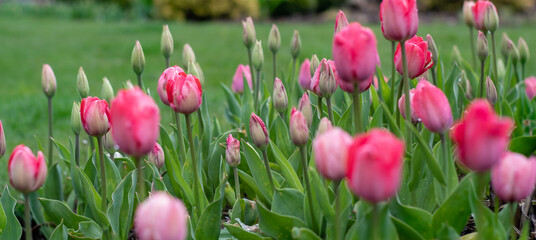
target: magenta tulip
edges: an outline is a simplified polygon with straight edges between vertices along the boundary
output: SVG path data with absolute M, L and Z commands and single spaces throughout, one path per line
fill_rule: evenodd
M 156 192 L 148 199 L 143 202 L 137 207 L 134 218 L 134 229 L 139 240 L 152 240 L 156 239 L 165 240 L 182 240 L 186 239 L 188 231 L 188 212 L 182 201 L 171 196 L 165 192 Z
M 164 166 L 165 162 L 165 157 L 164 152 L 160 144 L 156 143 L 155 143 L 152 149 L 149 153 L 148 158 L 150 162 L 154 163 L 157 168 L 161 168 Z
M 168 98 L 166 90 L 166 86 L 169 79 L 173 79 L 177 77 L 180 72 L 184 72 L 185 71 L 181 68 L 177 66 L 173 66 L 166 69 L 161 75 L 158 81 L 157 91 L 161 100 L 164 104 L 169 106 L 170 104 L 168 100 Z
M 417 5 L 416 0 L 383 0 L 380 6 L 380 13 L 381 29 L 385 38 L 391 41 L 404 41 L 413 37 L 417 33 L 419 22 Z
M 252 80 L 251 76 L 250 67 L 246 65 L 239 64 L 233 76 L 233 80 L 231 88 L 234 92 L 240 94 L 242 93 L 244 88 L 243 83 L 244 78 L 245 78 L 248 84 L 249 89 L 252 89 Z
M 159 135 L 160 126 L 160 116 L 158 107 L 153 99 L 137 87 L 126 90 L 120 90 L 113 102 L 111 112 L 113 129 L 112 130 L 113 137 L 115 142 L 123 152 L 135 157 L 141 157 L 149 153 L 153 148 Z
M 531 76 L 525 79 L 525 91 L 527 96 L 531 101 L 536 95 L 536 77 L 532 76 Z
M 110 111 L 107 102 L 96 97 L 88 97 L 81 100 L 80 113 L 82 125 L 85 131 L 90 135 L 95 137 L 99 137 L 105 135 L 109 131 L 111 126 L 110 121 Z
M 407 55 L 408 71 L 408 75 L 410 79 L 412 79 L 420 76 L 429 69 L 433 66 L 432 53 L 428 49 L 428 43 L 419 36 L 416 36 L 405 42 L 406 51 Z M 395 52 L 394 61 L 395 66 L 398 73 L 403 74 L 402 57 L 400 44 L 399 43 Z
M 401 115 L 405 120 L 406 116 L 405 118 L 406 110 L 405 112 L 406 107 L 405 102 L 405 93 L 404 95 L 403 93 L 398 102 L 398 107 Z M 410 108 L 411 114 L 411 121 L 412 123 L 416 123 L 419 121 L 419 117 L 417 115 L 415 111 L 415 107 L 411 107 L 413 108 Z M 412 89 L 409 91 L 410 97 L 410 105 L 414 103 L 414 98 L 416 90 L 417 89 Z
M 227 145 L 226 150 L 226 160 L 228 163 L 230 167 L 237 167 L 240 163 L 241 159 L 240 152 L 240 144 L 239 140 L 235 139 L 230 133 L 226 140 Z
M 299 76 L 299 83 L 301 87 L 305 90 L 310 90 L 311 75 L 310 66 L 310 61 L 309 59 L 305 59 L 303 63 L 301 64 Z
M 414 98 L 411 102 L 412 106 L 411 110 L 413 110 L 417 116 L 422 122 L 426 128 L 435 133 L 443 133 L 451 127 L 453 120 L 451 108 L 447 98 L 441 90 L 424 79 L 421 79 L 418 84 L 414 96 Z
M 339 11 L 336 17 L 335 28 L 335 33 L 340 32 L 341 30 L 349 25 L 349 23 L 343 11 L 339 10 Z
M 481 31 L 486 32 L 487 32 L 487 30 L 485 26 L 485 19 L 486 11 L 488 7 L 492 8 L 492 11 L 496 11 L 496 9 L 492 2 L 485 0 L 478 0 L 474 5 L 472 9 L 472 11 L 474 19 L 474 24 L 475 28 Z
M 201 84 L 198 78 L 190 74 L 187 74 L 181 71 L 176 78 L 169 79 L 166 85 L 166 89 L 170 106 L 174 111 L 184 114 L 190 114 L 196 111 L 200 106 L 202 102 L 202 89 Z
M 506 152 L 499 161 L 498 163 L 493 166 L 491 173 L 491 181 L 494 193 L 502 200 L 508 202 L 516 202 L 521 200 L 531 194 L 536 183 L 536 157 L 531 157 L 527 159 L 524 155 L 518 153 Z
M 31 149 L 23 145 L 18 145 L 13 151 L 8 163 L 8 169 L 9 179 L 12 186 L 19 191 L 26 194 L 33 192 L 40 188 L 46 180 L 47 172 L 47 167 L 42 151 L 37 151 L 37 157 L 32 153 Z
M 291 112 L 291 115 L 289 125 L 289 130 L 292 143 L 297 146 L 302 146 L 306 145 L 309 139 L 309 132 L 307 122 L 305 116 L 299 111 L 295 109 L 297 108 L 293 108 Z
M 352 142 L 352 137 L 340 128 L 335 127 L 327 130 L 323 133 L 317 136 L 313 142 L 313 149 L 315 158 L 315 162 L 318 170 L 325 178 L 336 181 L 342 180 L 346 174 L 348 148 Z

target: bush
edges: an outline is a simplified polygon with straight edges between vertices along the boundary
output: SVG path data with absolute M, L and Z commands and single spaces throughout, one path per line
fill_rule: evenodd
M 452 12 L 461 10 L 464 0 L 422 0 L 418 2 L 420 6 L 419 7 L 420 10 L 427 10 L 448 11 L 452 11 Z M 514 10 L 519 11 L 527 10 L 533 8 L 535 4 L 533 0 L 494 0 L 493 3 L 499 8 L 502 6 L 510 7 Z
M 257 17 L 259 14 L 259 4 L 257 0 L 155 0 L 153 1 L 156 11 L 156 16 L 165 19 L 198 19 L 202 20 L 207 19 L 219 19 L 223 18 L 238 19 L 247 16 Z

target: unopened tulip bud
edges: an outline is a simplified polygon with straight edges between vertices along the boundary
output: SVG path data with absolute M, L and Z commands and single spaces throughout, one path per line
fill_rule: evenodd
M 312 123 L 313 115 L 312 108 L 311 104 L 310 99 L 307 92 L 305 92 L 302 96 L 299 102 L 298 106 L 298 110 L 305 116 L 307 123 L 308 127 L 310 127 Z
M 312 145 L 312 148 L 314 152 L 315 160 L 318 171 L 326 178 L 337 181 L 343 179 L 347 171 L 347 158 L 348 148 L 352 142 L 352 137 L 342 129 L 336 127 L 325 131 L 324 133 L 318 134 Z
M 301 45 L 302 45 L 299 33 L 297 30 L 294 30 L 294 32 L 293 36 L 291 40 L 291 46 L 290 44 L 291 54 L 294 59 L 295 59 L 299 56 L 301 49 Z
M 280 79 L 276 77 L 274 81 L 273 98 L 273 102 L 275 110 L 280 113 L 285 111 L 287 109 L 288 105 L 288 99 L 286 91 L 284 86 Z
M 499 24 L 499 19 L 497 11 L 494 5 L 493 4 L 489 4 L 486 9 L 484 14 L 484 25 L 487 30 L 491 32 L 494 32 L 497 28 Z
M 315 73 L 317 68 L 319 67 L 320 63 L 318 56 L 315 54 L 313 54 L 311 58 L 310 65 L 310 69 L 311 75 L 312 77 Z
M 306 58 L 302 63 L 300 67 L 300 70 L 298 80 L 301 87 L 305 90 L 310 90 L 311 76 L 312 76 L 311 73 L 310 68 L 311 70 L 311 64 L 310 60 Z
M 112 153 L 116 151 L 115 146 L 116 146 L 114 141 L 113 138 L 112 132 L 110 129 L 103 137 L 103 144 L 105 149 L 110 153 Z
M 473 99 L 472 88 L 469 79 L 468 79 L 466 74 L 463 70 L 461 79 L 464 85 L 465 91 L 465 96 L 468 100 L 472 100 Z
M 256 40 L 256 36 L 254 24 L 251 17 L 247 17 L 245 21 L 242 21 L 243 29 L 243 38 L 245 46 L 249 49 L 250 48 L 254 45 Z
M 516 46 L 513 42 L 514 41 L 509 40 L 508 42 L 507 40 L 507 47 L 508 55 L 515 65 L 519 61 L 520 57 L 519 51 L 518 50 Z
M 343 11 L 339 10 L 339 11 L 336 18 L 335 27 L 335 33 L 339 32 L 349 24 L 347 19 Z
M 174 78 L 168 79 L 166 86 L 166 91 L 171 108 L 176 112 L 186 114 L 190 114 L 196 111 L 200 106 L 202 102 L 202 95 L 203 93 L 201 84 L 198 78 L 190 74 L 187 74 L 183 72 L 179 72 Z
M 406 114 L 405 94 L 402 94 L 398 102 L 398 107 L 401 115 L 405 120 L 406 118 L 405 114 Z M 416 114 L 415 109 L 413 106 L 411 109 L 410 107 L 411 115 L 411 121 L 412 123 L 416 123 L 419 121 L 419 117 Z M 410 104 L 412 107 L 414 96 L 416 91 L 415 87 L 414 89 L 410 89 L 409 93 L 410 95 Z
M 314 76 L 312 77 L 310 89 L 316 94 L 321 97 L 330 97 L 336 90 L 338 86 L 335 78 L 335 74 L 330 64 L 331 60 L 322 59 L 320 66 L 316 70 Z
M 131 61 L 134 72 L 138 75 L 139 75 L 143 72 L 145 65 L 145 58 L 142 47 L 139 41 L 136 41 L 135 45 L 132 52 Z
M 281 38 L 279 30 L 277 26 L 278 25 L 273 24 L 269 35 L 268 44 L 270 49 L 274 54 L 279 50 L 281 43 Z
M 78 103 L 74 101 L 71 114 L 71 125 L 73 133 L 74 133 L 77 135 L 79 135 L 81 131 L 81 126 L 80 111 L 80 107 Z
M 110 113 L 107 102 L 96 97 L 83 98 L 80 107 L 80 113 L 82 125 L 85 131 L 91 136 L 98 137 L 102 136 L 108 132 L 111 126 L 110 121 L 111 120 Z
M 528 46 L 525 40 L 521 37 L 520 37 L 518 41 L 518 49 L 520 58 L 520 62 L 524 65 L 529 58 L 530 54 Z
M 424 79 L 419 81 L 417 86 L 411 108 L 415 110 L 415 114 L 420 118 L 424 126 L 432 132 L 441 134 L 448 130 L 451 126 L 453 121 L 452 111 L 447 98 L 443 92 L 437 87 Z
M 511 40 L 508 36 L 506 32 L 503 32 L 501 43 L 501 54 L 502 54 L 504 59 L 507 59 L 509 55 L 508 46 L 508 41 L 512 41 Z
M 434 40 L 430 34 L 428 34 L 426 38 L 426 40 L 428 44 L 428 50 L 431 52 L 432 56 L 433 63 L 438 64 L 438 59 L 439 53 L 436 45 Z
M 263 148 L 267 146 L 269 142 L 269 139 L 268 132 L 264 123 L 261 118 L 254 113 L 251 114 L 249 125 L 250 129 L 250 131 L 251 139 L 255 146 L 259 148 Z
M 240 163 L 241 159 L 240 150 L 240 144 L 239 140 L 235 139 L 230 133 L 226 140 L 227 145 L 226 152 L 226 160 L 230 167 L 237 167 Z
M 463 8 L 463 17 L 466 25 L 470 27 L 473 27 L 474 25 L 473 6 L 475 5 L 475 2 L 473 1 L 464 1 Z
M 525 84 L 525 91 L 527 96 L 529 100 L 532 100 L 536 95 L 536 77 L 532 76 L 530 76 L 524 80 Z
M 201 84 L 204 84 L 205 80 L 204 74 L 203 71 L 200 66 L 198 62 L 196 62 L 195 65 L 198 75 L 199 76 L 197 76 Z
M 188 235 L 188 212 L 182 201 L 171 196 L 165 192 L 157 192 L 148 198 L 137 207 L 134 217 L 134 230 L 139 240 L 164 239 L 185 240 Z
M 196 57 L 194 52 L 191 46 L 187 43 L 185 44 L 184 45 L 182 55 L 182 64 L 183 68 L 187 68 L 189 63 L 191 61 L 195 63 L 196 61 Z M 189 69 L 185 69 L 187 70 Z
M 2 123 L 0 120 L 0 159 L 5 154 L 6 148 L 6 144 L 4 132 Z
M 152 150 L 151 151 L 148 156 L 149 160 L 150 161 L 155 164 L 155 165 L 157 168 L 161 168 L 164 166 L 165 160 L 164 152 L 161 146 L 157 143 L 155 143 Z
M 230 182 L 226 182 L 224 191 L 224 195 L 227 202 L 231 204 L 235 203 L 236 201 L 237 196 L 236 193 L 229 183 Z
M 332 128 L 333 128 L 332 124 L 328 118 L 324 117 L 320 120 L 320 122 L 318 126 L 317 133 L 316 131 L 317 136 L 318 136 L 323 133 Z
M 291 139 L 294 145 L 299 146 L 303 146 L 307 144 L 309 137 L 309 132 L 307 122 L 304 115 L 299 111 L 294 108 L 293 108 L 291 112 L 291 115 L 289 124 L 289 128 Z
M 454 61 L 459 65 L 461 65 L 463 63 L 463 59 L 460 52 L 458 47 L 456 46 L 458 45 L 454 45 L 452 49 L 452 52 L 451 56 Z
M 81 98 L 85 98 L 89 96 L 89 85 L 87 77 L 82 67 L 80 67 L 79 70 L 77 78 L 77 87 L 78 93 L 79 93 Z
M 173 38 L 169 29 L 168 25 L 164 25 L 163 28 L 161 39 L 161 51 L 165 58 L 169 58 L 172 54 L 174 50 L 174 47 Z
M 47 166 L 42 152 L 38 150 L 37 157 L 32 153 L 31 149 L 23 145 L 18 145 L 13 151 L 8 162 L 8 173 L 10 182 L 15 189 L 25 194 L 33 192 L 40 188 L 46 180 L 47 172 Z
M 534 157 L 527 158 L 521 154 L 512 152 L 506 152 L 498 163 L 494 165 L 491 171 L 491 183 L 494 191 L 501 200 L 508 202 L 516 202 L 522 200 L 533 192 L 536 181 L 536 158 Z
M 54 96 L 56 89 L 56 78 L 52 69 L 49 64 L 45 64 L 43 65 L 42 74 L 42 87 L 43 91 L 48 98 L 50 98 Z
M 103 83 L 102 87 L 101 92 L 102 97 L 108 102 L 110 102 L 113 100 L 114 96 L 114 92 L 113 88 L 110 83 L 110 82 L 107 77 L 104 77 L 103 79 Z
M 486 97 L 489 103 L 493 105 L 495 105 L 497 101 L 497 91 L 495 86 L 493 82 L 489 76 L 486 79 Z
M 124 84 L 124 88 L 126 89 L 130 89 L 134 88 L 134 86 L 130 80 L 127 80 Z
M 187 68 L 188 73 L 187 71 L 187 73 L 197 77 L 198 79 L 199 77 L 199 73 L 197 69 L 196 65 L 191 59 L 188 63 Z
M 486 37 L 481 31 L 479 31 L 477 39 L 477 45 L 476 43 L 477 50 L 477 54 L 480 61 L 485 61 L 488 55 L 489 50 L 488 49 L 488 45 Z
M 262 68 L 264 61 L 263 49 L 262 48 L 261 41 L 257 41 L 253 48 L 252 55 L 252 64 L 257 71 L 260 71 Z
M 504 77 L 506 73 L 506 69 L 504 63 L 505 62 L 501 59 L 497 59 L 497 72 L 498 78 L 496 79 L 504 79 Z

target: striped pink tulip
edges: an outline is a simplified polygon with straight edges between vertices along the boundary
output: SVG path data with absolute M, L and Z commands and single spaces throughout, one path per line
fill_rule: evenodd
M 33 192 L 40 188 L 46 180 L 47 172 L 47 167 L 42 151 L 37 151 L 37 157 L 32 153 L 31 149 L 23 145 L 18 145 L 13 151 L 8 163 L 8 169 L 9 179 L 12 186 L 19 191 L 26 194 L 27 193 Z

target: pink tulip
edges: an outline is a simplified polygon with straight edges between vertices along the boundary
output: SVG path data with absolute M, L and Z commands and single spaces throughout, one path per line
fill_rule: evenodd
M 372 203 L 377 203 L 386 200 L 395 195 L 399 188 L 401 179 L 404 150 L 404 143 L 386 130 L 374 129 L 367 133 L 357 136 L 348 148 L 346 177 L 348 178 L 348 186 L 353 193 Z
M 486 100 L 480 99 L 472 102 L 466 111 L 463 120 L 453 127 L 451 134 L 452 140 L 458 145 L 457 150 L 458 160 L 464 165 L 474 171 L 480 172 L 489 170 L 495 164 L 499 161 L 506 149 L 509 139 L 509 135 L 513 127 L 513 121 L 508 118 L 501 118 L 495 114 L 489 103 Z
M 233 80 L 231 88 L 234 92 L 240 94 L 242 93 L 244 88 L 243 83 L 243 79 L 246 78 L 246 80 L 250 89 L 252 89 L 252 81 L 250 69 L 249 65 L 245 65 L 239 64 L 237 68 L 233 77 Z
M 172 79 L 177 77 L 180 72 L 184 72 L 185 71 L 181 68 L 177 66 L 173 66 L 166 69 L 161 75 L 158 81 L 158 86 L 157 91 L 161 100 L 165 105 L 169 106 L 170 104 L 168 100 L 166 89 L 166 86 L 169 79 Z
M 536 183 L 536 158 L 534 157 L 527 158 L 520 153 L 506 152 L 499 161 L 498 163 L 493 166 L 491 173 L 491 181 L 493 189 L 499 198 L 507 202 L 516 202 L 521 200 L 531 194 Z
M 141 157 L 149 153 L 153 148 L 159 136 L 160 125 L 160 116 L 158 107 L 153 99 L 137 87 L 126 90 L 120 90 L 113 102 L 111 111 L 113 131 L 112 132 L 114 140 L 121 150 L 125 153 L 135 157 Z
M 417 5 L 416 0 L 383 0 L 380 6 L 380 17 L 382 33 L 387 40 L 400 42 L 412 38 L 417 33 L 419 22 Z
M 463 17 L 466 25 L 470 27 L 473 27 L 474 25 L 473 6 L 474 8 L 475 3 L 473 0 L 469 1 L 465 0 L 463 6 Z
M 134 218 L 134 229 L 139 240 L 152 240 L 156 239 L 165 240 L 182 240 L 186 239 L 188 231 L 188 212 L 182 201 L 171 196 L 165 192 L 156 192 L 148 199 L 143 202 L 137 207 Z
M 311 84 L 310 88 L 317 96 L 324 97 L 328 97 L 332 95 L 336 90 L 338 86 L 337 83 L 338 82 L 336 78 L 339 78 L 338 74 L 336 74 L 336 69 L 335 62 L 331 60 L 324 59 L 322 59 L 311 80 Z
M 237 167 L 240 163 L 241 159 L 240 152 L 240 142 L 236 139 L 230 134 L 226 140 L 227 145 L 226 152 L 226 160 L 228 163 L 230 167 Z
M 420 37 L 416 36 L 405 42 L 406 52 L 408 67 L 408 75 L 410 79 L 412 79 L 420 76 L 429 69 L 433 66 L 432 55 L 428 48 L 427 42 Z M 394 61 L 395 66 L 398 73 L 403 74 L 402 57 L 400 44 L 399 43 L 395 52 Z
M 328 118 L 324 117 L 320 120 L 320 123 L 318 124 L 317 135 L 318 136 L 327 131 L 333 128 L 332 124 Z
M 310 64 L 310 60 L 306 58 L 302 64 L 301 64 L 299 76 L 299 83 L 301 87 L 305 90 L 310 90 L 311 75 Z
M 154 163 L 157 168 L 161 168 L 164 166 L 165 162 L 165 157 L 164 152 L 160 144 L 156 143 L 155 143 L 152 149 L 149 153 L 148 158 L 152 163 Z
M 190 74 L 187 74 L 181 71 L 176 78 L 169 79 L 166 85 L 166 89 L 170 106 L 174 111 L 184 114 L 190 114 L 196 111 L 200 106 L 202 102 L 202 89 L 201 84 L 198 78 Z
M 310 99 L 307 92 L 304 92 L 304 93 L 300 99 L 299 102 L 297 110 L 298 110 L 303 114 L 306 119 L 308 127 L 310 127 L 312 123 L 313 117 L 312 107 L 311 104 Z
M 339 81 L 337 83 L 340 88 L 344 91 L 351 94 L 354 92 L 354 84 L 350 82 L 346 82 L 341 80 L 340 78 L 335 78 Z M 365 81 L 361 81 L 358 86 L 360 92 L 363 92 L 369 89 L 373 80 L 373 79 L 372 75 L 370 78 Z
M 481 31 L 487 32 L 487 30 L 484 23 L 485 18 L 485 14 L 488 7 L 492 7 L 492 10 L 496 11 L 496 9 L 492 2 L 485 0 L 478 0 L 474 5 L 472 9 L 474 20 L 474 22 L 475 28 Z
M 6 148 L 6 142 L 3 128 L 1 120 L 0 121 L 0 159 L 5 154 Z
M 344 28 L 349 25 L 348 21 L 343 11 L 339 10 L 339 11 L 336 18 L 335 27 L 335 33 L 339 32 Z
M 110 111 L 108 107 L 108 103 L 104 100 L 102 100 L 96 97 L 88 97 L 81 100 L 80 111 L 81 121 L 84 129 L 88 134 L 92 136 L 99 137 L 105 135 L 109 131 L 111 126 L 110 121 Z
M 405 116 L 406 110 L 405 112 L 406 107 L 405 102 L 405 94 L 402 94 L 398 102 L 398 107 L 401 115 L 404 119 L 406 118 Z M 411 109 L 410 107 L 411 115 L 411 122 L 413 123 L 417 123 L 419 120 L 419 118 L 416 113 L 414 107 L 412 107 Z M 414 98 L 416 90 L 417 89 L 410 89 L 409 93 L 410 95 L 410 105 L 414 103 Z
M 252 112 L 250 119 L 249 128 L 250 126 L 250 132 L 251 138 L 253 142 L 258 148 L 262 148 L 268 145 L 269 141 L 269 139 L 268 132 L 264 123 L 260 117 L 253 113 Z
M 376 70 L 376 66 L 379 65 L 379 58 L 376 45 L 376 39 L 374 34 L 369 28 L 363 27 L 358 23 L 352 23 L 334 35 L 333 44 L 333 60 L 335 61 L 336 69 L 342 81 L 349 83 L 358 84 L 361 86 L 361 82 L 370 82 L 371 78 Z
M 415 92 L 411 110 L 414 110 L 416 115 L 429 130 L 435 133 L 443 133 L 451 127 L 453 120 L 451 108 L 447 98 L 441 90 L 424 79 L 421 79 L 418 84 Z
M 289 125 L 289 129 L 291 140 L 296 146 L 302 146 L 306 145 L 309 139 L 309 132 L 307 122 L 305 116 L 299 111 L 295 109 L 297 108 L 293 108 L 291 112 L 291 115 Z
M 313 148 L 317 169 L 325 178 L 336 181 L 342 180 L 346 174 L 348 148 L 352 142 L 352 137 L 340 128 L 335 127 L 327 130 L 323 133 L 318 135 L 313 142 Z
M 536 77 L 532 76 L 531 76 L 525 79 L 525 89 L 527 97 L 531 100 L 536 96 Z
M 13 151 L 8 163 L 8 167 L 9 179 L 12 186 L 19 191 L 26 194 L 35 191 L 41 187 L 46 180 L 47 172 L 47 166 L 42 152 L 38 150 L 37 157 L 32 153 L 31 149 L 23 145 L 18 145 Z

